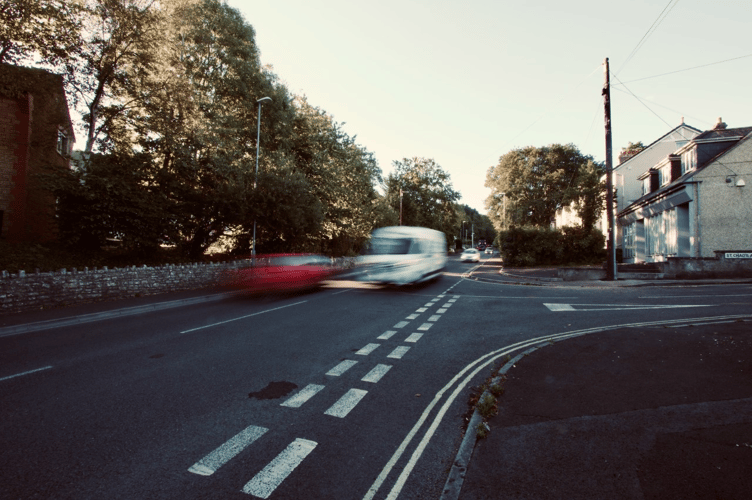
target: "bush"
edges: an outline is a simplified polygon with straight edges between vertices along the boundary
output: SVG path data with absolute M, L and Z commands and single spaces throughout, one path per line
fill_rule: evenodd
M 595 229 L 588 230 L 581 227 L 567 227 L 557 230 L 548 228 L 526 227 L 513 227 L 499 234 L 497 241 L 498 246 L 505 264 L 514 267 L 526 267 L 544 265 L 573 265 L 594 264 L 602 262 L 606 257 L 605 238 L 601 232 Z

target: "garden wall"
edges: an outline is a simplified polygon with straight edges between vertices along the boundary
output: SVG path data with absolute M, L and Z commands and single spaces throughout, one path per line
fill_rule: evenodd
M 198 289 L 221 285 L 227 271 L 244 265 L 242 260 L 238 262 L 177 265 L 167 265 L 156 267 L 135 267 L 107 269 L 62 270 L 50 273 L 28 273 L 22 272 L 11 274 L 5 271 L 0 272 L 0 314 L 28 311 L 72 305 L 76 304 L 164 293 L 174 291 Z

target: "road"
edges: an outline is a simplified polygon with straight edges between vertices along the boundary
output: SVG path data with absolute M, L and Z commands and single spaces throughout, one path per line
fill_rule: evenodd
M 436 282 L 408 289 L 380 289 L 339 282 L 319 292 L 256 298 L 239 297 L 77 325 L 0 337 L 0 498 L 153 499 L 438 498 L 460 443 L 470 387 L 480 384 L 501 361 L 503 347 L 552 334 L 646 322 L 666 322 L 752 313 L 752 285 L 663 287 L 518 286 L 493 281 L 498 269 L 451 260 L 444 276 Z M 465 278 L 471 269 L 479 280 Z

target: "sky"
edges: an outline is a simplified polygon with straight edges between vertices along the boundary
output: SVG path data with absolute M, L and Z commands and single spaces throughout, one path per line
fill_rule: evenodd
M 604 59 L 610 61 L 613 161 L 616 166 L 619 151 L 630 142 L 651 143 L 683 122 L 701 130 L 711 130 L 720 116 L 729 128 L 752 125 L 752 39 L 749 35 L 751 0 L 623 0 L 615 3 L 598 0 L 539 0 L 531 3 L 507 0 L 378 0 L 226 0 L 254 27 L 262 64 L 269 65 L 288 89 L 331 115 L 356 142 L 374 154 L 385 177 L 393 170 L 393 161 L 415 157 L 431 158 L 450 174 L 453 187 L 463 196 L 460 201 L 484 214 L 489 189 L 484 187 L 486 173 L 504 154 L 521 147 L 573 143 L 581 152 L 603 162 L 606 158 L 603 97 Z

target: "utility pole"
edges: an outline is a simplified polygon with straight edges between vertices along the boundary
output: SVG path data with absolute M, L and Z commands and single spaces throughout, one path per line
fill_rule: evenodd
M 610 91 L 610 82 L 609 59 L 605 57 L 604 66 L 605 83 L 602 92 L 604 99 L 605 123 L 606 161 L 607 193 L 607 197 L 606 201 L 607 207 L 608 229 L 606 279 L 612 281 L 617 279 L 617 275 L 615 253 L 615 227 L 613 201 L 612 143 L 611 126 Z

